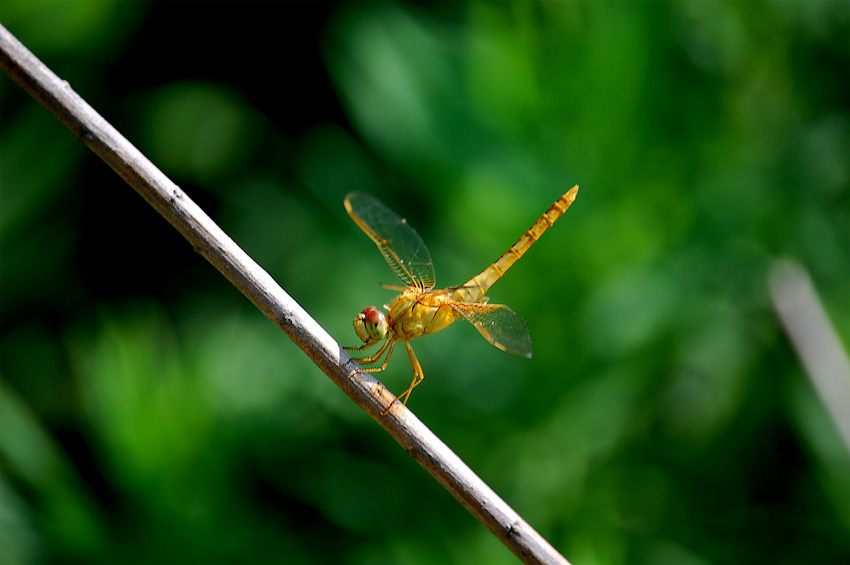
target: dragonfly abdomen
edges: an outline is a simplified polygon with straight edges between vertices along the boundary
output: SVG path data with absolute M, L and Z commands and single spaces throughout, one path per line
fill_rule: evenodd
M 486 269 L 471 279 L 456 291 L 466 302 L 476 302 L 482 299 L 486 293 L 530 248 L 542 235 L 549 228 L 561 217 L 575 200 L 578 190 L 577 184 L 557 200 L 553 204 L 504 254 Z

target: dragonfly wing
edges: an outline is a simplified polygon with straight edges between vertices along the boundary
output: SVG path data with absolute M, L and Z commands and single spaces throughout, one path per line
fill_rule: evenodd
M 347 195 L 344 202 L 346 210 L 355 223 L 375 242 L 394 273 L 405 285 L 430 290 L 435 286 L 435 271 L 429 252 L 420 236 L 408 223 L 379 201 L 368 194 L 353 192 Z
M 496 304 L 486 304 L 452 303 L 453 308 L 473 325 L 485 339 L 498 348 L 509 353 L 530 358 L 532 354 L 532 343 L 529 331 L 525 320 L 514 312 L 508 306 Z

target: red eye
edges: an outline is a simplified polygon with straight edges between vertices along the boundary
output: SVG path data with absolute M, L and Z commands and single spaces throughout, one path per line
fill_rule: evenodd
M 375 306 L 371 306 L 364 309 L 362 313 L 363 313 L 365 322 L 372 325 L 376 325 L 380 324 L 384 316 Z

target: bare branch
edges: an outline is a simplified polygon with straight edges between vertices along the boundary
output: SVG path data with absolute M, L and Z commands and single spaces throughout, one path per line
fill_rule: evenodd
M 850 449 L 850 365 L 847 355 L 825 312 L 807 273 L 800 265 L 787 261 L 778 261 L 770 271 L 770 292 L 775 310 L 814 387 L 838 429 L 846 445 Z
M 568 563 L 557 551 L 502 500 L 402 404 L 396 402 L 386 416 L 380 415 L 395 398 L 371 374 L 356 372 L 360 368 L 323 328 L 317 323 L 256 263 L 229 238 L 198 206 L 63 81 L 50 71 L 10 33 L 0 24 L 0 67 L 52 113 L 135 189 L 210 262 L 307 354 L 320 369 L 379 424 L 410 454 L 511 550 L 526 563 Z

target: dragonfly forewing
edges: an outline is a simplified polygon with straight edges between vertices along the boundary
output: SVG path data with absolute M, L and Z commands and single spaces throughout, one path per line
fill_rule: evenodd
M 372 196 L 357 192 L 347 194 L 344 202 L 346 210 L 355 223 L 374 241 L 394 273 L 406 286 L 429 290 L 435 286 L 435 272 L 429 251 L 419 234 L 403 219 Z

